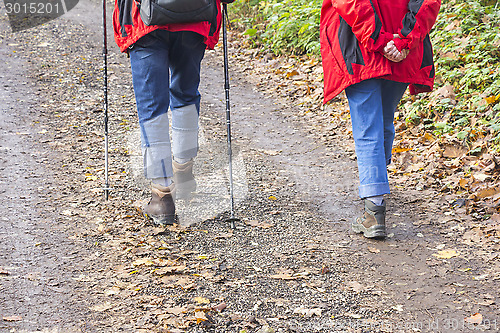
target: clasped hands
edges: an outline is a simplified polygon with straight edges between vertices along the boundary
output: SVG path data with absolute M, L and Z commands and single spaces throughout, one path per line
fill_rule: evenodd
M 388 60 L 389 60 L 393 62 L 400 62 L 406 58 L 409 53 L 409 49 L 404 49 L 400 52 L 395 45 L 394 41 L 392 40 L 387 43 L 388 44 L 384 47 L 383 54 Z M 394 33 L 394 38 L 396 38 L 400 36 Z

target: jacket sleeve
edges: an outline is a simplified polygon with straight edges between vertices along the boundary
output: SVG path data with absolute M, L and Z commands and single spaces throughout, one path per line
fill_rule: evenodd
M 389 41 L 393 39 L 393 34 L 387 32 L 383 29 L 381 20 L 370 0 L 332 0 L 333 6 L 339 14 L 351 28 L 354 34 L 362 46 L 373 52 L 378 51 L 382 51 L 384 47 Z
M 441 0 L 410 0 L 408 3 L 408 11 L 402 22 L 403 26 L 398 32 L 400 37 L 394 40 L 395 44 L 399 51 L 406 49 L 411 49 L 420 44 L 429 33 L 435 23 L 441 4 Z

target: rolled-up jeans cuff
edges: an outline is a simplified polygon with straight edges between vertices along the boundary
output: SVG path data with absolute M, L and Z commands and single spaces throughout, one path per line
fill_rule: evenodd
M 160 144 L 155 144 L 148 146 L 142 146 L 143 159 L 144 165 L 144 174 L 147 179 L 173 177 L 172 158 L 170 148 L 170 143 Z
M 374 184 L 360 185 L 359 188 L 359 197 L 361 198 L 365 198 L 369 197 L 382 195 L 390 193 L 390 190 L 389 183 L 376 183 Z
M 172 115 L 172 150 L 174 158 L 187 160 L 196 157 L 198 150 L 198 135 L 199 127 L 198 122 L 199 114 L 198 107 L 194 104 L 171 109 Z
M 165 113 L 147 121 L 144 121 L 140 124 L 141 128 L 141 134 L 142 150 L 144 166 L 144 174 L 147 179 L 157 178 L 173 177 L 172 160 L 172 156 L 169 132 L 169 124 L 168 115 Z

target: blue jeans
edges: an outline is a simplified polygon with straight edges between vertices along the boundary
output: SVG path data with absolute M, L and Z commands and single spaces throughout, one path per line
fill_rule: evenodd
M 164 30 L 155 30 L 137 41 L 129 50 L 133 82 L 141 134 L 142 151 L 144 160 L 144 172 L 147 179 L 173 177 L 172 156 L 181 159 L 190 159 L 196 156 L 198 149 L 198 119 L 200 104 L 200 94 L 198 90 L 200 79 L 200 69 L 206 46 L 203 42 L 203 36 L 196 33 L 187 31 L 179 32 L 171 32 Z M 169 107 L 172 113 L 172 145 L 170 141 L 168 112 Z
M 387 166 L 391 161 L 392 146 L 395 134 L 394 123 L 394 112 L 408 85 L 409 84 L 381 79 L 369 79 L 353 85 L 345 89 L 349 104 L 359 175 L 359 197 L 364 198 L 390 193 L 387 171 Z

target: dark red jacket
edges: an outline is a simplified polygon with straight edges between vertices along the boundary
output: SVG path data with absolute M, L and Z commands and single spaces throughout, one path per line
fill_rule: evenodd
M 324 102 L 329 101 L 347 87 L 351 85 L 370 78 L 380 78 L 409 83 L 411 94 L 432 90 L 435 73 L 432 49 L 429 33 L 436 20 L 441 4 L 441 0 L 325 0 L 322 7 L 320 28 L 321 50 L 324 73 Z M 398 34 L 399 38 L 393 39 L 398 50 L 409 49 L 410 52 L 406 59 L 399 63 L 391 62 L 383 56 L 383 48 L 393 38 L 393 34 Z
M 218 11 L 214 24 L 208 22 L 173 24 L 158 26 L 148 26 L 144 24 L 140 17 L 139 9 L 134 0 L 115 0 L 115 8 L 113 14 L 113 24 L 115 41 L 123 53 L 134 43 L 139 39 L 150 32 L 157 29 L 162 29 L 170 31 L 192 31 L 200 34 L 205 37 L 205 44 L 212 50 L 218 41 L 221 22 L 221 11 L 220 0 L 216 0 Z

